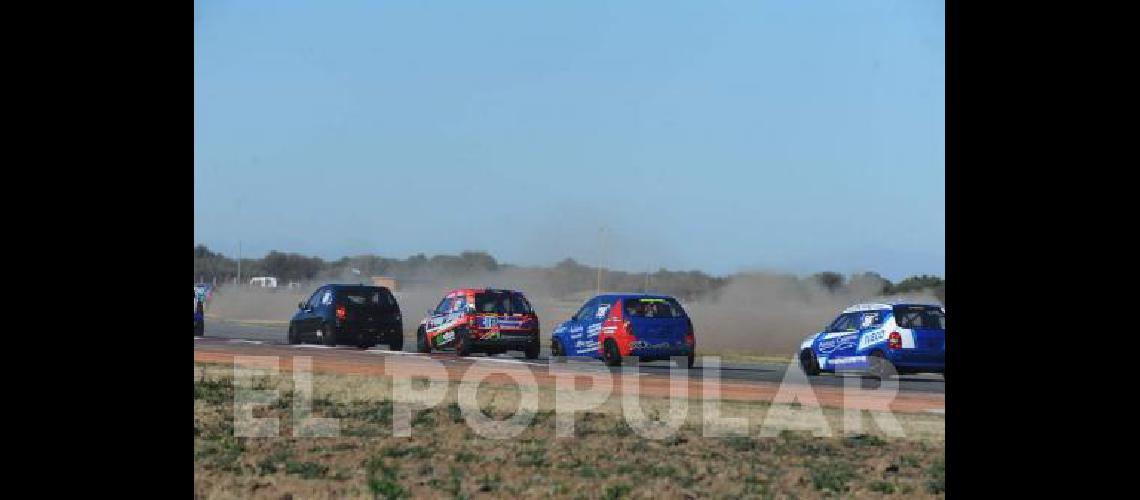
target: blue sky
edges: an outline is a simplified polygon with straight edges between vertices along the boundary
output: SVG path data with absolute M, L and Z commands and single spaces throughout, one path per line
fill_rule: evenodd
M 944 65 L 944 6 L 942 2 L 886 1 L 627 1 L 623 2 L 439 1 L 238 2 L 195 1 L 194 106 L 194 240 L 222 253 L 261 256 L 273 248 L 329 258 L 366 253 L 395 257 L 482 250 L 515 264 L 550 264 L 565 257 L 635 271 L 664 267 L 727 274 L 738 270 L 763 269 L 798 273 L 876 271 L 894 280 L 912 274 L 944 274 Z

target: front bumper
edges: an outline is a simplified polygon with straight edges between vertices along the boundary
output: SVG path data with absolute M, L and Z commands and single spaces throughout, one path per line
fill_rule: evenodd
M 491 334 L 482 338 L 471 338 L 471 347 L 479 350 L 486 349 L 517 350 L 523 350 L 540 342 L 539 333 L 536 329 L 532 331 L 505 331 Z

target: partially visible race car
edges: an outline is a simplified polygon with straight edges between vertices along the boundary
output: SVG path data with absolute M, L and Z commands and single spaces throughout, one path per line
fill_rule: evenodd
M 195 295 L 205 304 L 209 304 L 211 302 L 214 291 L 214 287 L 209 284 L 199 283 L 194 286 Z
M 417 330 L 417 352 L 429 353 L 433 350 L 453 348 L 458 356 L 465 356 L 477 352 L 496 354 L 511 350 L 522 350 L 528 360 L 537 358 L 540 350 L 540 324 L 537 316 L 524 294 L 518 291 L 498 289 L 456 289 L 448 292 L 434 310 L 429 311 Z
M 387 287 L 358 285 L 328 284 L 318 288 L 309 299 L 298 304 L 298 311 L 290 321 L 287 334 L 289 344 L 300 344 L 306 342 L 318 342 L 328 346 L 350 344 L 369 349 L 379 343 L 387 344 L 391 350 L 400 351 L 403 347 L 403 328 L 401 311 L 398 303 Z
M 598 295 L 586 302 L 576 314 L 553 331 L 551 341 L 552 356 L 582 356 L 603 359 L 609 366 L 619 366 L 623 356 L 636 356 L 642 361 L 665 360 L 677 355 L 687 357 L 686 368 L 693 368 L 695 356 L 695 336 L 692 321 L 676 298 L 664 295 L 628 294 Z
M 195 293 L 194 298 L 194 336 L 204 336 L 204 311 L 203 302 L 199 297 L 197 293 Z
M 799 357 L 801 366 L 808 375 L 816 375 L 822 372 L 860 372 L 881 378 L 894 373 L 942 373 L 945 377 L 945 311 L 941 305 L 905 303 L 874 303 L 851 306 L 845 310 L 821 332 L 809 336 L 801 343 Z

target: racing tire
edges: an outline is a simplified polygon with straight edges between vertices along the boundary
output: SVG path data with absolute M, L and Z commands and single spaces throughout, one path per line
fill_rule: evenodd
M 869 353 L 869 360 L 871 365 L 869 369 L 869 375 L 873 378 L 880 380 L 888 379 L 892 375 L 897 374 L 897 371 L 888 359 L 887 360 L 881 351 L 876 350 Z
M 388 344 L 389 350 L 396 351 L 403 351 L 403 337 L 402 332 L 398 333 L 399 334 L 394 334 L 387 344 Z
M 287 337 L 289 345 L 295 345 L 300 344 L 300 341 L 293 327 L 294 326 L 290 326 L 288 330 Z
M 806 375 L 813 376 L 819 375 L 821 371 L 818 361 L 812 350 L 806 349 L 800 353 L 800 363 L 802 368 Z
M 621 365 L 621 356 L 617 346 L 613 339 L 606 339 L 603 352 L 605 364 L 611 367 L 616 367 Z
M 417 352 L 425 354 L 430 354 L 431 350 L 431 347 L 426 335 L 426 333 L 423 328 L 417 329 Z
M 322 330 L 323 335 L 321 337 L 323 345 L 328 346 L 337 346 L 334 329 L 331 325 L 325 324 L 320 327 Z
M 535 359 L 539 356 L 540 350 L 540 344 L 538 340 L 536 340 L 528 345 L 524 351 L 524 355 L 526 359 Z
M 194 335 L 197 337 L 204 337 L 204 322 L 198 324 L 194 326 Z
M 690 353 L 687 358 L 687 364 L 686 368 L 690 370 L 694 368 L 695 360 L 695 353 Z
M 560 357 L 565 356 L 564 350 L 562 344 L 560 340 L 554 337 L 551 344 L 551 353 L 552 357 Z
M 460 357 L 468 357 L 471 353 L 471 343 L 468 331 L 466 330 L 460 330 L 456 332 L 456 340 L 455 347 L 456 355 Z

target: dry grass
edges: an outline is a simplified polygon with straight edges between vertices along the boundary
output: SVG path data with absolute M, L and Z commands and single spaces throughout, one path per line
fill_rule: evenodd
M 466 425 L 455 399 L 454 383 L 444 403 L 414 416 L 412 437 L 393 437 L 390 385 L 385 377 L 314 374 L 313 416 L 338 418 L 340 429 L 339 438 L 291 437 L 292 382 L 288 376 L 258 381 L 258 388 L 279 388 L 280 402 L 255 412 L 256 417 L 278 416 L 281 428 L 278 438 L 234 438 L 232 366 L 195 364 L 195 495 L 204 498 L 267 498 L 416 497 L 445 498 L 468 497 L 675 498 L 696 497 L 809 498 L 830 496 L 859 497 L 884 495 L 941 496 L 943 491 L 944 419 L 935 415 L 899 416 L 910 439 L 893 439 L 874 434 L 848 434 L 824 439 L 788 431 L 775 438 L 746 437 L 718 438 L 701 436 L 699 404 L 690 405 L 690 420 L 674 437 L 655 441 L 634 434 L 620 415 L 620 402 L 611 401 L 593 413 L 578 415 L 574 438 L 556 438 L 552 405 L 553 389 L 540 390 L 540 409 L 531 425 L 513 440 L 493 440 L 480 437 Z M 517 392 L 509 387 L 487 385 L 480 388 L 479 405 L 501 420 L 518 408 Z M 754 437 L 768 404 L 721 403 L 722 414 L 749 417 Z M 840 430 L 841 411 L 825 410 L 826 418 Z M 646 400 L 647 413 L 663 408 L 668 402 Z

